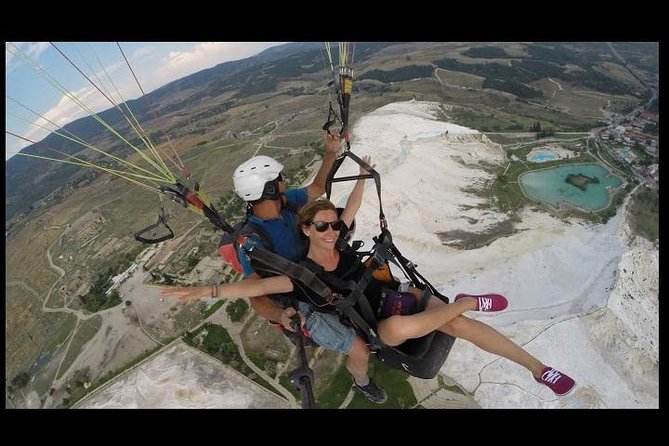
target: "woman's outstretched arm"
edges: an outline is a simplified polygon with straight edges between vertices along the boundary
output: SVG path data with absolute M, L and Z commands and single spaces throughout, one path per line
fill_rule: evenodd
M 253 297 L 281 293 L 291 292 L 293 289 L 293 285 L 290 279 L 285 276 L 275 276 L 266 278 L 253 280 L 245 279 L 235 282 L 217 285 L 194 287 L 171 287 L 165 288 L 161 291 L 161 295 L 167 297 L 177 297 L 180 303 L 185 303 L 205 297 L 233 298 L 246 297 Z

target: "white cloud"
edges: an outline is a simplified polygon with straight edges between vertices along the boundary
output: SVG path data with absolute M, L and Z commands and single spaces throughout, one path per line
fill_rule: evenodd
M 25 50 L 27 54 L 35 59 L 39 59 L 39 57 L 46 49 L 50 47 L 50 44 L 47 42 L 38 42 L 36 43 L 30 43 L 26 44 L 27 48 Z
M 190 44 L 190 50 L 165 52 L 168 47 L 166 44 L 146 44 L 135 49 L 131 56 L 126 53 L 135 72 L 146 93 L 174 80 L 227 61 L 236 60 L 251 56 L 280 43 L 262 42 L 208 42 Z M 121 56 L 117 53 L 118 59 L 105 69 L 119 90 L 124 100 L 138 98 L 141 93 Z M 42 115 L 61 126 L 88 114 L 66 96 L 62 96 L 57 104 Z M 96 112 L 110 108 L 112 104 L 93 87 L 89 85 L 72 93 L 90 108 Z M 80 67 L 89 73 L 94 68 L 98 77 L 88 74 L 96 84 L 103 83 L 108 91 L 103 90 L 117 102 L 121 101 L 114 87 L 110 85 L 109 79 L 99 65 L 96 58 L 90 57 L 88 61 L 90 65 L 80 62 Z M 35 60 L 50 46 L 48 42 L 38 43 L 15 43 L 27 54 Z M 47 135 L 47 131 L 35 126 L 31 126 L 26 131 L 16 132 L 30 139 L 38 142 Z M 16 152 L 30 143 L 24 141 L 12 139 L 6 140 L 8 151 Z M 14 48 L 8 42 L 6 54 L 6 65 L 7 71 L 18 65 L 16 59 L 9 50 Z M 51 124 L 41 122 L 51 129 Z M 155 59 L 162 56 L 160 63 Z M 125 53 L 126 48 L 122 45 Z
M 237 60 L 254 55 L 267 48 L 278 44 L 269 42 L 206 42 L 194 44 L 190 51 L 171 51 L 162 59 L 163 67 L 159 70 L 154 71 L 155 76 L 147 84 L 151 85 L 151 90 L 171 81 L 227 61 Z
M 6 42 L 6 69 L 7 71 L 9 68 L 11 63 L 15 56 L 11 50 L 13 49 L 10 42 Z
M 6 42 L 6 70 L 13 69 L 16 65 L 11 64 L 16 58 L 15 54 L 17 51 L 21 51 L 34 60 L 38 60 L 40 56 L 51 45 L 47 42 L 36 42 L 32 43 L 12 42 Z
M 147 57 L 154 53 L 154 48 L 152 47 L 147 46 L 144 46 L 140 47 L 135 50 L 130 58 L 132 60 L 138 60 L 138 59 Z
M 128 71 L 127 64 L 123 61 L 118 61 L 107 67 L 103 70 L 98 71 L 95 78 L 93 80 L 98 87 L 117 103 L 121 103 L 131 98 L 138 97 L 141 93 L 137 87 L 135 82 Z M 101 105 L 107 108 L 113 106 L 106 98 Z M 104 99 L 99 93 L 97 94 Z M 121 96 L 119 98 L 119 91 Z
M 41 115 L 48 120 L 60 127 L 89 114 L 89 112 L 84 110 L 69 97 L 64 94 L 56 105 Z M 71 93 L 76 98 L 94 111 L 100 111 L 111 106 L 107 100 L 103 97 L 92 86 L 88 86 Z M 43 128 L 33 124 L 25 134 L 20 135 L 34 141 L 39 141 L 48 135 L 49 132 Z M 39 118 L 34 121 L 51 130 L 56 130 L 51 123 L 45 121 Z M 30 143 L 22 141 L 19 147 L 24 147 Z

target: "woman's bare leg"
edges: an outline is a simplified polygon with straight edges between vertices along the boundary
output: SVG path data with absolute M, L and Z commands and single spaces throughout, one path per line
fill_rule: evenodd
M 484 323 L 462 316 L 458 316 L 438 329 L 451 336 L 467 340 L 482 349 L 488 352 L 508 359 L 515 362 L 529 370 L 536 378 L 540 377 L 545 365 L 518 345 L 492 327 Z
M 396 346 L 409 339 L 421 337 L 433 331 L 438 330 L 454 337 L 463 339 L 490 353 L 503 357 L 515 362 L 529 370 L 535 377 L 539 377 L 546 366 L 541 362 L 508 338 L 487 324 L 462 316 L 463 311 L 476 310 L 478 306 L 476 298 L 464 298 L 448 305 L 433 295 L 428 301 L 425 311 L 413 315 L 393 316 L 379 322 L 378 327 L 379 336 L 384 343 L 390 346 Z M 410 291 L 418 298 L 421 292 L 413 287 Z
M 418 338 L 438 329 L 464 312 L 470 310 L 476 310 L 478 307 L 477 298 L 470 297 L 461 299 L 456 302 L 449 304 L 440 305 L 412 315 L 398 315 L 392 316 L 379 322 L 378 327 L 379 336 L 386 345 L 393 346 L 399 345 L 408 339 Z
M 574 379 L 563 373 L 548 367 L 521 347 L 493 328 L 484 323 L 459 315 L 437 329 L 454 337 L 468 340 L 478 347 L 488 352 L 508 359 L 528 369 L 533 375 L 536 380 L 547 386 L 558 396 L 564 396 L 571 392 L 576 384 Z M 428 301 L 427 309 L 430 310 L 448 305 L 436 298 Z

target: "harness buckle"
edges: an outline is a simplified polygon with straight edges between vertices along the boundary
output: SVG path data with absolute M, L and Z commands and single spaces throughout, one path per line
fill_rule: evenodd
M 256 245 L 257 244 L 248 237 L 240 236 L 237 241 L 238 242 L 240 247 L 246 252 L 252 252 Z
M 326 298 L 326 302 L 331 305 L 335 305 L 335 303 L 333 303 L 337 300 L 341 300 L 343 299 L 343 295 L 340 293 L 335 292 L 331 292 L 329 296 Z

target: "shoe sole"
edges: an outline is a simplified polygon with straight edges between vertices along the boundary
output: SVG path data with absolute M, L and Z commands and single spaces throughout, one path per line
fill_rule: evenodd
M 370 399 L 366 397 L 367 400 L 375 404 L 385 404 L 383 403 L 387 402 L 387 398 L 382 401 L 377 401 Z
M 577 387 L 575 383 L 567 392 L 561 394 L 555 393 L 556 395 L 561 397 L 564 396 L 568 395 L 573 392 L 576 387 Z
M 368 398 L 370 397 L 356 386 L 355 385 L 353 386 L 357 392 L 363 396 L 369 401 L 376 404 L 384 404 L 386 401 L 387 403 L 387 394 L 386 396 L 382 401 L 378 401 Z

